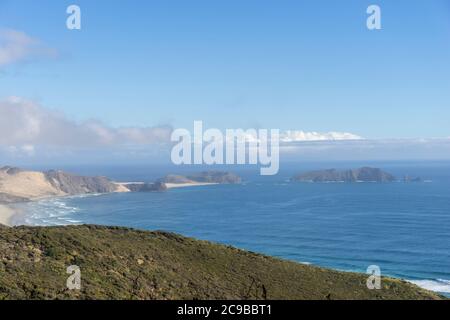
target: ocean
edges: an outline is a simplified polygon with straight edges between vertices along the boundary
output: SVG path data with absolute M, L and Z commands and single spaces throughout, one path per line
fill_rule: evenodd
M 309 264 L 348 271 L 365 272 L 370 265 L 378 265 L 383 275 L 406 279 L 430 290 L 450 294 L 450 162 L 380 162 L 376 163 L 337 163 L 283 164 L 279 175 L 267 177 L 258 176 L 258 168 L 225 168 L 242 176 L 244 182 L 239 185 L 213 185 L 172 189 L 166 192 L 95 195 L 59 198 L 18 205 L 25 213 L 15 223 L 38 225 L 96 224 L 126 226 L 140 229 L 173 231 L 184 235 L 235 246 L 240 248 Z M 427 182 L 407 183 L 299 183 L 288 181 L 295 174 L 306 170 L 336 167 L 343 168 L 353 168 L 360 165 L 376 166 L 399 177 L 407 174 L 421 177 Z M 105 175 L 119 181 L 150 181 L 169 173 L 182 173 L 198 171 L 205 168 L 179 168 L 159 166 L 129 167 L 79 167 L 63 168 L 78 174 Z

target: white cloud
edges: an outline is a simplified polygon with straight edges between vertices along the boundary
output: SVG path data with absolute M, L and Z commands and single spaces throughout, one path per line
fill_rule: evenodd
M 32 153 L 30 146 L 39 145 L 70 147 L 122 146 L 143 145 L 158 143 L 169 143 L 172 130 L 170 126 L 148 127 L 129 127 L 115 128 L 109 127 L 96 120 L 92 120 L 81 123 L 77 123 L 69 119 L 59 112 L 45 108 L 35 102 L 17 97 L 10 97 L 0 103 L 0 145 L 7 146 L 29 146 L 23 150 Z M 325 141 L 358 140 L 362 137 L 349 133 L 342 133 L 334 132 L 324 133 L 297 131 L 285 131 L 280 133 L 280 141 L 286 143 L 308 141 Z M 258 138 L 247 134 L 246 141 L 253 141 Z
M 10 29 L 0 29 L 0 67 L 31 59 L 39 56 L 52 57 L 56 55 L 55 50 L 44 47 L 39 40 L 32 37 L 23 32 Z
M 24 156 L 31 157 L 35 155 L 35 147 L 32 145 L 14 146 L 10 146 L 2 148 L 0 144 L 0 151 L 5 151 L 8 155 L 16 157 L 20 157 Z
M 150 160 L 166 162 L 170 159 L 170 136 L 173 130 L 170 126 L 113 128 L 95 120 L 78 123 L 68 118 L 58 111 L 45 108 L 36 102 L 16 97 L 11 97 L 0 101 L 0 162 L 30 161 L 39 161 L 46 162 L 55 161 L 81 163 L 127 162 L 132 161 L 146 163 Z M 350 160 L 429 159 L 450 159 L 450 139 L 402 139 L 366 140 L 354 134 L 333 132 L 325 133 L 294 131 L 281 131 L 281 159 L 296 161 L 337 160 Z M 247 134 L 246 141 L 255 141 L 255 137 Z
M 283 159 L 307 161 L 319 161 L 378 160 L 445 160 L 450 159 L 450 140 L 445 138 L 430 138 L 426 139 L 421 138 L 417 139 L 401 139 L 351 140 L 329 141 L 303 141 L 287 143 L 281 146 L 280 152 Z
M 12 97 L 0 102 L 0 145 L 7 146 L 20 146 L 20 150 L 29 154 L 33 153 L 35 145 L 67 147 L 87 147 L 144 145 L 158 143 L 169 143 L 172 129 L 168 126 L 138 128 L 134 127 L 118 128 L 109 127 L 95 120 L 78 123 L 70 120 L 62 114 L 56 111 L 47 109 L 32 101 L 16 97 Z
M 354 140 L 361 140 L 364 139 L 360 136 L 355 134 L 344 132 L 329 132 L 325 133 L 313 132 L 295 131 L 290 130 L 280 133 L 280 141 L 288 143 L 289 142 L 312 141 L 331 141 Z

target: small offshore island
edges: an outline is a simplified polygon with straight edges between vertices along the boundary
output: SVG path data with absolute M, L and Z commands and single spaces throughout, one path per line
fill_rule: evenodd
M 399 181 L 395 176 L 378 168 L 364 167 L 360 167 L 362 168 L 343 170 L 332 169 L 313 171 L 304 173 L 294 176 L 291 181 L 320 183 L 341 182 L 349 183 L 360 182 L 371 182 L 382 183 Z M 401 180 L 404 182 L 420 182 L 422 181 L 420 177 L 414 177 L 406 176 Z
M 194 239 L 167 232 L 141 231 L 127 228 L 87 225 L 50 227 L 6 226 L 14 212 L 10 205 L 19 202 L 33 201 L 49 197 L 58 197 L 81 194 L 123 192 L 161 192 L 177 187 L 240 183 L 242 179 L 233 173 L 210 171 L 186 176 L 169 175 L 154 182 L 115 182 L 105 177 L 85 177 L 54 170 L 45 172 L 29 171 L 11 167 L 2 167 L 0 174 L 0 299 L 329 299 L 445 299 L 444 297 L 403 280 L 383 277 L 381 290 L 371 290 L 367 288 L 367 274 L 337 271 L 280 259 L 242 250 L 232 247 Z M 82 270 L 82 290 L 69 290 L 66 286 L 66 267 L 77 264 Z M 334 171 L 326 173 L 328 179 L 350 177 L 350 173 L 338 173 Z M 376 177 L 383 180 L 392 180 L 390 175 L 376 171 Z M 358 170 L 357 179 L 368 176 L 366 170 Z M 309 178 L 321 176 L 316 173 L 305 175 Z

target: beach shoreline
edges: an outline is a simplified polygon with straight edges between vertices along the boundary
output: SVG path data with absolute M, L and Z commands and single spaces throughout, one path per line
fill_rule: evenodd
M 200 182 L 193 182 L 173 183 L 166 183 L 165 181 L 164 185 L 165 185 L 167 189 L 171 189 L 188 187 L 203 186 L 205 186 L 216 185 L 220 183 Z M 127 188 L 127 185 L 131 185 L 134 184 L 139 185 L 143 185 L 146 183 L 144 182 L 114 182 L 116 185 Z
M 14 216 L 20 215 L 20 212 L 12 206 L 15 203 L 0 203 L 0 224 L 7 226 L 13 226 L 13 220 Z M 167 183 L 165 184 L 168 190 L 169 189 L 184 188 L 188 187 L 205 186 L 216 185 L 219 183 L 213 183 L 191 182 L 187 183 Z M 54 196 L 45 196 L 35 197 L 28 200 L 33 201 L 38 201 L 43 199 L 65 197 L 68 195 L 62 196 L 64 195 L 58 196 L 52 195 Z M 116 183 L 117 185 L 126 186 L 127 183 Z M 125 191 L 116 191 L 120 193 Z M 125 192 L 130 192 L 129 190 Z
M 5 204 L 0 204 L 0 224 L 6 225 L 7 226 L 11 226 L 11 221 L 14 215 L 18 214 L 16 213 L 19 213 L 10 206 Z
M 190 182 L 186 183 L 165 183 L 167 189 L 182 188 L 186 187 L 205 186 L 216 185 L 219 183 L 213 183 L 193 182 Z
M 22 223 L 23 220 L 21 216 L 25 214 L 26 209 L 19 209 L 22 207 L 16 205 L 24 202 L 0 202 L 0 224 L 5 226 L 12 227 L 20 225 L 26 225 L 26 223 Z M 438 285 L 446 285 L 444 284 L 436 283 L 436 281 L 432 279 L 421 280 L 419 281 L 408 280 L 404 278 L 397 278 L 410 282 L 422 288 L 443 294 L 443 291 L 437 291 L 436 288 L 442 288 L 440 287 L 435 287 Z M 215 185 L 219 183 L 190 182 L 185 183 L 166 183 L 167 189 L 185 188 L 187 187 L 204 186 Z M 62 198 L 71 197 L 69 194 L 64 196 L 46 196 L 38 197 L 28 200 L 31 202 L 37 201 L 45 199 L 58 198 Z M 332 266 L 328 268 L 333 269 Z M 396 277 L 391 275 L 394 279 Z M 138 183 L 137 181 L 132 183 Z

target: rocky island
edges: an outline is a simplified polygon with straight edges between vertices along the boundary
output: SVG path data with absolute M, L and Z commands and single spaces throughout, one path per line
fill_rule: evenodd
M 229 172 L 215 171 L 206 171 L 202 172 L 185 176 L 179 175 L 168 175 L 158 181 L 168 184 L 230 184 L 237 184 L 241 182 L 241 178 L 235 174 Z
M 396 178 L 392 175 L 377 168 L 365 167 L 361 167 L 363 168 L 344 170 L 330 169 L 326 170 L 312 171 L 297 175 L 291 179 L 292 181 L 309 182 L 379 182 L 377 183 L 386 182 L 391 182 L 396 181 Z

